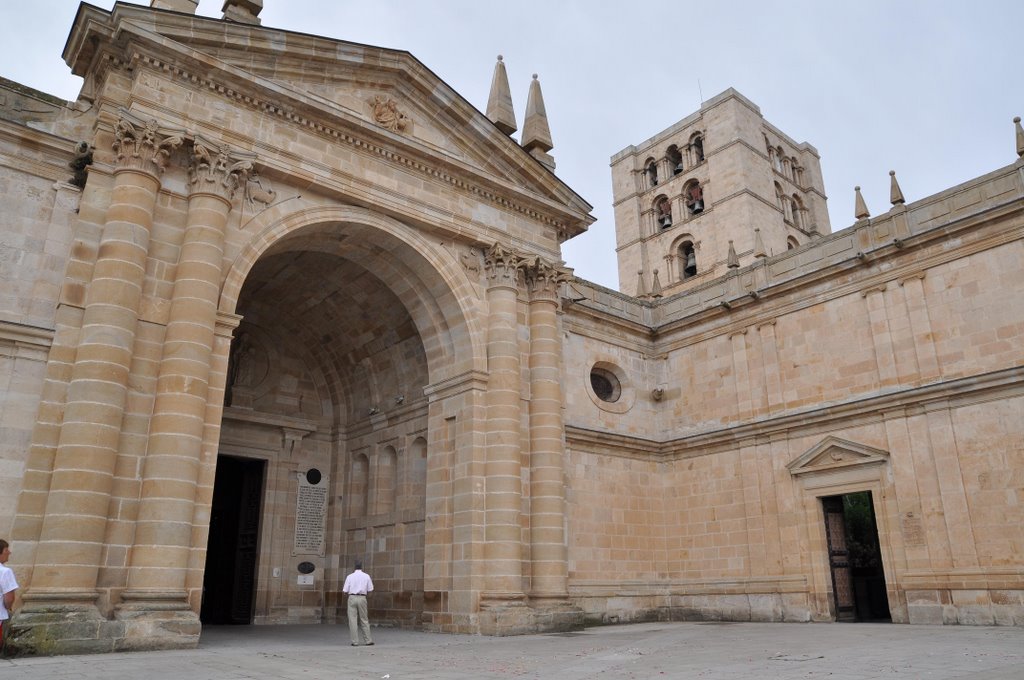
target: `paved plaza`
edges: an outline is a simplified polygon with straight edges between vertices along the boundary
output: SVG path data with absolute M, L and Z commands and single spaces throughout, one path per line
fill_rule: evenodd
M 949 627 L 877 624 L 673 623 L 665 622 L 590 628 L 580 632 L 507 637 L 432 634 L 386 628 L 374 629 L 375 646 L 352 648 L 346 626 L 206 627 L 197 650 L 0 660 L 0 677 L 21 680 L 186 680 L 427 680 L 525 678 L 568 680 L 619 678 L 781 679 L 865 680 L 878 678 L 1019 680 L 1024 677 L 1024 632 L 1021 628 Z

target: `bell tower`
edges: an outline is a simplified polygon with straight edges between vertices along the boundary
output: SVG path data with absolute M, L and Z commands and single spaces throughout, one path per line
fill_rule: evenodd
M 638 296 L 675 294 L 726 273 L 730 267 L 745 266 L 758 259 L 796 247 L 831 231 L 818 153 L 809 143 L 797 143 L 766 120 L 756 105 L 732 88 L 705 102 L 699 110 L 640 144 L 629 146 L 611 158 L 620 289 Z

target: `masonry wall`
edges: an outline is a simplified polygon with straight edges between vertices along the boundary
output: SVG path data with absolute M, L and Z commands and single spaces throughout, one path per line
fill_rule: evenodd
M 614 361 L 628 384 L 657 383 L 665 388 L 661 399 L 601 405 L 595 399 L 568 398 L 567 430 L 574 459 L 570 529 L 574 596 L 592 618 L 711 618 L 769 620 L 828 620 L 834 613 L 820 498 L 871 490 L 880 535 L 890 610 L 894 621 L 1020 625 L 1024 579 L 1019 560 L 1024 531 L 1020 469 L 1024 426 L 1020 365 L 1024 363 L 1021 255 L 1020 176 L 1013 166 L 755 265 L 675 297 L 634 308 L 638 316 L 649 313 L 657 330 L 646 348 L 625 314 L 613 330 L 605 326 L 597 344 L 585 337 L 567 339 L 566 365 L 577 370 Z M 632 508 L 618 496 L 632 487 L 636 469 L 650 473 L 645 498 L 655 497 L 664 517 L 663 544 L 642 538 L 630 543 L 659 574 L 641 584 L 604 563 L 617 577 L 607 584 L 579 565 L 596 565 L 619 534 L 646 538 L 658 529 L 622 524 Z M 612 312 L 611 300 L 596 289 L 571 312 L 569 326 L 581 337 L 595 334 L 582 319 Z M 799 460 L 823 445 L 836 460 L 852 460 L 843 446 L 883 452 L 876 461 L 820 469 Z M 610 475 L 594 482 L 597 470 Z
M 65 167 L 72 154 L 70 146 L 44 132 L 31 131 L 26 135 L 20 126 L 0 120 L 0 194 L 9 199 L 0 215 L 0 340 L 0 519 L 0 532 L 7 538 L 10 534 L 23 475 L 25 453 L 29 448 L 46 375 L 45 362 L 55 331 L 55 304 L 71 244 L 71 228 L 80 195 L 79 189 L 67 183 L 71 172 Z M 12 92 L 4 90 L 4 103 L 13 106 Z M 0 117 L 10 115 L 6 109 Z

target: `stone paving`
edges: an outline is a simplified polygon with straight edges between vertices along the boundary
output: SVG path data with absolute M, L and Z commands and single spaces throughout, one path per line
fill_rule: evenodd
M 278 680 L 426 680 L 528 678 L 579 680 L 594 678 L 686 678 L 744 680 L 752 678 L 858 680 L 881 678 L 1019 680 L 1024 677 L 1024 628 L 1010 628 L 860 624 L 678 623 L 665 622 L 590 628 L 580 632 L 509 637 L 489 637 L 435 634 L 385 628 L 374 628 L 375 646 L 352 648 L 346 626 L 315 626 L 207 627 L 197 650 L 0 660 L 0 677 L 22 680 L 71 680 L 99 678 L 106 680 Z

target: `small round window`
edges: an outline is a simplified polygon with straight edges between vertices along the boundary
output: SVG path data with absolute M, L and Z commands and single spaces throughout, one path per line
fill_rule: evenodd
M 617 377 L 611 372 L 603 368 L 595 367 L 591 370 L 590 378 L 592 388 L 596 396 L 604 402 L 613 403 L 617 401 L 621 395 L 621 385 Z

